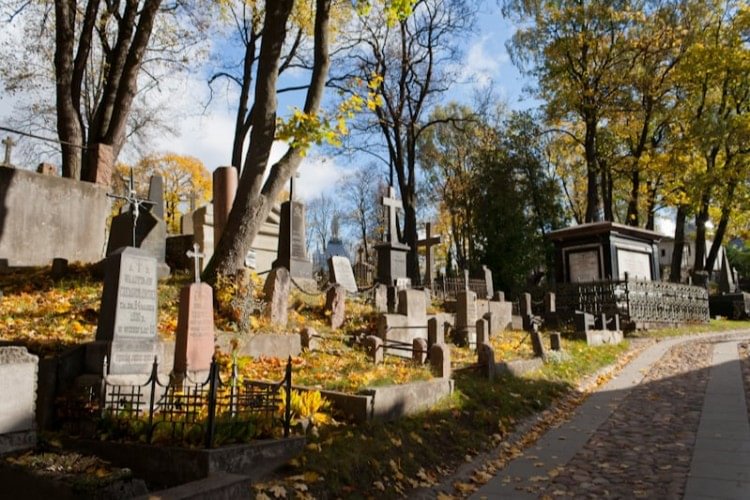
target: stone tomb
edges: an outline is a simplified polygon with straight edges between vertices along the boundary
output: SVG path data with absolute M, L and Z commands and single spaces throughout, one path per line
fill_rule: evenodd
M 341 286 L 345 290 L 350 293 L 356 293 L 358 289 L 352 267 L 349 261 L 346 257 L 338 256 L 333 256 L 328 259 L 329 279 L 331 283 L 335 283 Z
M 109 361 L 109 374 L 128 375 L 150 374 L 155 356 L 161 355 L 160 343 L 157 338 L 157 322 L 158 312 L 156 259 L 147 252 L 133 247 L 125 247 L 116 251 L 105 260 L 105 276 L 101 307 L 95 342 L 87 350 L 87 368 L 93 373 L 101 373 L 103 357 L 106 355 Z
M 378 337 L 383 340 L 386 354 L 409 358 L 412 358 L 412 349 L 414 340 L 418 338 L 428 339 L 426 307 L 426 296 L 423 290 L 407 289 L 398 292 L 399 299 L 398 304 L 398 314 L 381 314 L 378 319 Z
M 209 371 L 214 349 L 215 337 L 213 311 L 213 296 L 212 289 L 207 283 L 193 283 L 181 289 L 176 337 L 174 364 L 174 373 L 180 376 L 189 372 L 193 380 L 202 382 L 201 375 L 205 375 Z
M 26 347 L 0 347 L 0 404 L 0 455 L 14 451 L 34 447 L 36 443 L 35 424 L 35 414 L 37 391 L 38 357 L 27 352 Z

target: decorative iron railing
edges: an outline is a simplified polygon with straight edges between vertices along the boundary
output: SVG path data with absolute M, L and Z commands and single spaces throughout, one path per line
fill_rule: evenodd
M 459 292 L 464 291 L 467 287 L 464 276 L 451 277 L 439 276 L 433 280 L 433 294 L 443 300 L 455 300 Z M 468 279 L 468 289 L 476 293 L 477 298 L 484 299 L 487 297 L 487 286 L 485 280 L 481 279 Z
M 208 377 L 203 381 L 193 381 L 187 375 L 178 380 L 173 377 L 165 384 L 159 378 L 158 363 L 155 358 L 148 381 L 140 385 L 115 384 L 113 376 L 103 376 L 100 388 L 89 387 L 89 401 L 82 402 L 86 408 L 78 407 L 78 415 L 87 414 L 98 418 L 109 433 L 137 436 L 149 443 L 155 442 L 155 437 L 171 442 L 185 442 L 211 448 L 215 446 L 217 434 L 234 441 L 246 441 L 257 435 L 270 434 L 276 425 L 282 425 L 284 438 L 289 436 L 291 421 L 291 357 L 287 362 L 284 379 L 274 383 L 241 380 L 237 372 L 237 367 L 233 364 L 229 380 L 222 381 L 219 371 L 219 365 L 215 360 L 211 363 Z M 69 418 L 77 413 L 67 411 Z
M 613 280 L 582 283 L 558 284 L 555 289 L 557 314 L 563 318 L 571 318 L 576 311 L 582 311 L 597 315 L 618 313 L 622 319 L 636 325 L 643 325 L 652 323 L 675 324 L 705 322 L 709 320 L 708 292 L 705 288 L 668 282 L 633 280 Z

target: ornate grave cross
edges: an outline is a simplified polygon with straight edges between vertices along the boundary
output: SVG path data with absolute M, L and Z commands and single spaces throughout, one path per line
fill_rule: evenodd
M 425 247 L 426 251 L 426 284 L 432 288 L 432 283 L 434 259 L 434 252 L 433 247 L 441 243 L 442 239 L 441 235 L 432 235 L 432 224 L 428 221 L 426 224 L 426 232 L 425 239 L 419 240 L 417 242 L 417 247 Z
M 128 202 L 133 210 L 132 244 L 136 248 L 136 234 L 137 218 L 138 220 L 141 205 L 154 205 L 153 201 L 146 199 L 142 199 L 137 197 L 134 184 L 133 170 L 131 166 L 130 171 L 128 193 L 124 196 L 111 193 L 107 193 L 107 196 L 117 199 L 122 199 Z
M 5 152 L 3 165 L 7 166 L 11 166 L 11 152 L 13 147 L 17 144 L 9 135 L 3 140 L 1 141 L 5 148 Z
M 388 209 L 388 226 L 387 241 L 392 244 L 396 238 L 397 240 L 397 229 L 396 225 L 397 221 L 397 210 L 403 209 L 403 205 L 402 201 L 396 198 L 395 189 L 391 186 L 389 186 L 387 196 L 382 197 L 382 205 Z
M 188 257 L 194 259 L 194 277 L 195 283 L 200 283 L 200 259 L 205 258 L 205 253 L 200 252 L 200 246 L 196 241 L 193 245 L 193 250 L 189 250 L 185 253 Z

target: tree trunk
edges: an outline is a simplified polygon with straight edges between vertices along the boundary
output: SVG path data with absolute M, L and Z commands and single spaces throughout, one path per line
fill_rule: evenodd
M 701 198 L 700 207 L 695 219 L 696 223 L 695 248 L 693 271 L 701 271 L 706 270 L 710 272 L 711 270 L 705 267 L 706 261 L 705 263 L 706 248 L 705 244 L 706 236 L 706 224 L 709 218 L 709 199 L 708 194 L 704 193 Z
M 640 173 L 636 165 L 631 174 L 631 183 L 630 200 L 629 200 L 625 224 L 636 227 L 639 227 L 639 218 L 638 207 L 640 184 Z
M 602 201 L 600 195 L 600 182 L 596 148 L 596 120 L 592 118 L 586 119 L 586 129 L 584 142 L 585 158 L 587 170 L 587 202 L 585 220 L 586 223 L 593 222 L 601 222 L 603 218 L 602 208 Z
M 674 244 L 671 261 L 669 281 L 675 283 L 681 283 L 681 278 L 683 254 L 685 240 L 685 224 L 687 213 L 687 207 L 683 205 L 680 205 L 677 210 L 675 227 Z
M 404 211 L 404 228 L 403 232 L 404 238 L 404 243 L 411 247 L 407 255 L 407 276 L 411 279 L 413 284 L 417 286 L 421 285 L 418 256 L 417 243 L 418 237 L 417 230 L 415 194 L 410 193 L 405 196 L 403 201 Z
M 706 269 L 711 270 L 713 268 L 724 238 L 732 210 L 732 202 L 736 185 L 736 181 L 730 181 L 727 190 L 725 201 L 722 207 L 720 219 L 706 262 Z

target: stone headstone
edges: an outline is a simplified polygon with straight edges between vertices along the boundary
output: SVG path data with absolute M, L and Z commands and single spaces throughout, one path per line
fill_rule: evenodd
M 145 251 L 131 247 L 124 247 L 109 255 L 105 262 L 105 277 L 96 337 L 97 344 L 102 345 L 109 360 L 109 374 L 147 374 L 151 372 L 153 360 L 160 352 L 157 337 L 157 320 L 158 312 L 156 259 Z
M 522 317 L 531 316 L 533 315 L 532 308 L 532 298 L 530 293 L 523 293 L 520 298 L 519 309 L 520 314 Z
M 343 287 L 338 285 L 334 285 L 327 291 L 325 307 L 326 314 L 330 313 L 330 325 L 333 330 L 337 329 L 341 327 L 345 320 L 346 297 L 346 293 Z
M 413 340 L 412 347 L 412 360 L 420 365 L 424 364 L 427 358 L 428 351 L 427 342 L 424 338 L 417 338 Z
M 193 212 L 189 212 L 180 216 L 180 234 L 185 235 L 194 235 L 193 216 Z
M 551 292 L 546 292 L 544 298 L 544 309 L 545 315 L 550 315 L 556 313 L 556 297 L 555 293 Z
M 529 333 L 531 338 L 533 350 L 535 357 L 546 358 L 546 351 L 541 332 L 539 332 L 537 328 L 533 328 Z
M 434 344 L 429 349 L 429 359 L 431 368 L 433 375 L 439 378 L 450 378 L 451 374 L 451 361 L 450 348 L 445 344 Z
M 484 343 L 489 343 L 489 326 L 487 322 L 484 318 L 481 318 L 476 321 L 475 325 L 476 335 L 476 342 L 477 346 Z
M 209 204 L 201 207 L 193 212 L 193 226 L 194 242 L 199 244 L 200 250 L 207 256 L 203 260 L 203 270 L 210 260 L 214 250 L 214 219 L 213 204 Z
M 0 455 L 10 452 L 34 447 L 36 443 L 35 424 L 35 417 L 37 390 L 38 357 L 28 353 L 25 347 L 11 347 L 0 347 Z
M 375 246 L 378 255 L 377 276 L 377 281 L 390 286 L 394 284 L 397 279 L 406 277 L 406 256 L 411 247 L 401 243 L 398 239 L 397 222 L 397 211 L 404 208 L 401 200 L 397 200 L 394 188 L 390 186 L 387 195 L 382 197 L 381 200 L 383 207 L 387 209 L 387 222 L 386 241 Z
M 305 349 L 309 351 L 314 351 L 318 350 L 319 344 L 319 337 L 317 332 L 313 327 L 307 326 L 302 329 L 300 334 L 301 346 Z
M 136 247 L 143 250 L 156 259 L 160 267 L 159 271 L 160 277 L 168 276 L 168 266 L 165 275 L 164 270 L 166 255 L 166 223 L 147 210 L 140 210 L 136 221 L 135 242 Z M 112 219 L 106 253 L 108 256 L 120 248 L 133 246 L 133 224 L 134 212 L 131 208 Z
M 428 327 L 428 335 L 427 340 L 428 344 L 428 348 L 438 343 L 444 343 L 444 337 L 439 334 L 443 333 L 439 330 L 438 319 L 434 317 L 428 319 L 427 325 Z
M 204 373 L 209 371 L 214 351 L 215 338 L 213 310 L 213 296 L 212 289 L 207 283 L 193 283 L 181 289 L 174 358 L 174 373 L 183 374 L 190 372 Z
M 550 347 L 552 351 L 561 351 L 561 334 L 558 332 L 551 332 L 550 335 Z
M 151 213 L 160 219 L 164 221 L 164 193 L 163 178 L 159 175 L 152 175 L 149 182 L 148 198 L 151 202 L 150 209 Z
M 505 295 L 503 291 L 495 291 L 493 297 L 493 301 L 504 302 L 505 300 Z
M 218 244 L 229 216 L 236 194 L 238 183 L 238 169 L 232 166 L 222 166 L 214 169 L 212 188 L 213 195 L 214 235 L 213 241 Z
M 267 304 L 264 313 L 265 317 L 269 318 L 272 324 L 285 327 L 288 321 L 288 305 L 291 282 L 289 272 L 286 268 L 280 267 L 272 270 L 267 277 L 264 287 L 264 293 Z
M 491 380 L 494 378 L 496 369 L 495 358 L 494 351 L 490 345 L 486 343 L 477 344 L 477 350 L 478 364 L 480 368 L 480 373 L 484 376 Z
M 384 313 L 388 313 L 388 286 L 383 284 L 378 284 L 374 290 L 374 307 L 377 312 Z
M 282 203 L 278 245 L 277 259 L 273 262 L 272 267 L 284 267 L 288 269 L 292 277 L 310 279 L 312 275 L 312 261 L 309 260 L 306 252 L 305 207 L 303 203 L 298 201 L 289 201 Z
M 384 358 L 384 354 L 383 343 L 382 339 L 376 336 L 369 335 L 365 338 L 364 343 L 365 350 L 368 356 L 375 364 L 379 364 L 383 362 Z
M 63 258 L 54 258 L 52 264 L 51 275 L 54 280 L 58 280 L 62 278 L 67 274 L 68 270 L 68 260 Z
M 358 289 L 352 267 L 349 261 L 346 257 L 337 256 L 333 256 L 328 259 L 328 266 L 330 275 L 329 279 L 332 283 L 336 283 L 342 286 L 345 291 L 352 293 L 356 293 Z
M 477 318 L 477 297 L 475 292 L 469 290 L 465 290 L 457 293 L 456 318 L 456 333 L 472 348 L 476 346 L 475 326 Z
M 486 297 L 489 299 L 494 296 L 494 290 L 493 275 L 491 270 L 485 265 L 482 266 L 483 271 L 486 289 Z
M 409 357 L 408 352 L 398 349 L 388 350 L 389 344 L 393 342 L 400 345 L 412 345 L 414 338 L 427 338 L 427 321 L 425 295 L 422 290 L 408 289 L 398 291 L 398 314 L 381 314 L 378 318 L 378 335 L 384 342 L 388 354 L 403 357 Z

